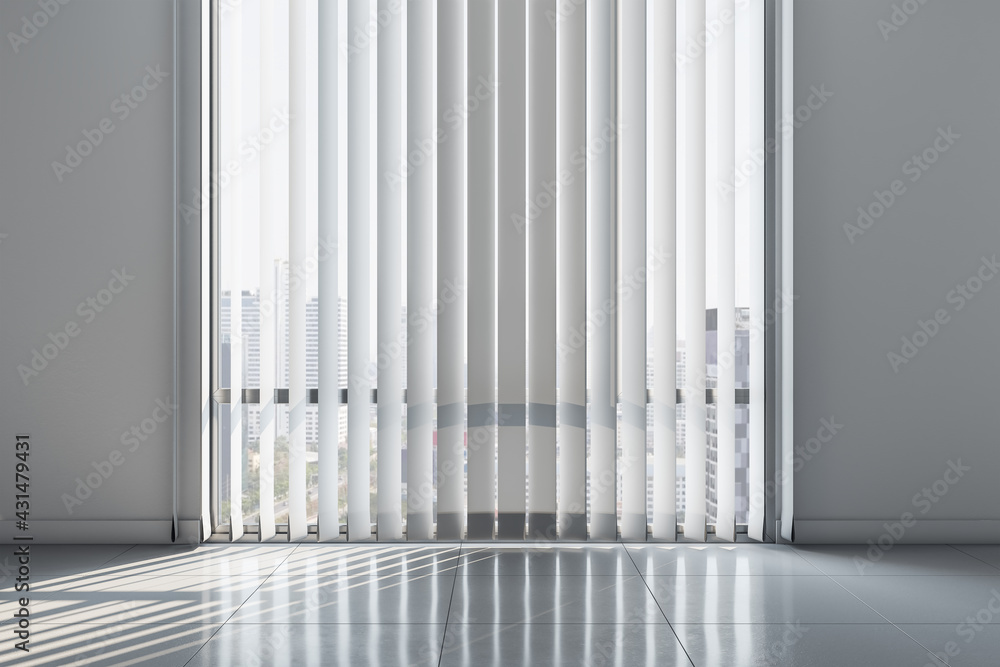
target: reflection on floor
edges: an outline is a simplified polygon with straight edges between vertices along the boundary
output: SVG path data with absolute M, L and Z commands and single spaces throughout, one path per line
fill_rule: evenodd
M 487 543 L 382 545 L 347 543 L 330 545 L 244 544 L 191 547 L 141 546 L 33 546 L 30 586 L 30 654 L 14 651 L 14 611 L 18 606 L 12 555 L 0 565 L 0 664 L 33 665 L 295 666 L 538 665 L 634 666 L 829 665 L 996 665 L 1000 654 L 1000 546 L 905 546 L 869 553 L 866 546 L 797 547 L 751 544 L 615 544 L 557 545 Z

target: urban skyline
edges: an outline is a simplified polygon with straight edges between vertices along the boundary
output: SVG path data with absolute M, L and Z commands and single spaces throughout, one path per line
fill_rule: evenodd
M 244 337 L 244 375 L 246 388 L 260 387 L 260 302 L 258 293 L 244 290 L 242 296 L 242 317 Z M 749 483 L 748 477 L 749 449 L 748 427 L 749 405 L 736 405 L 736 522 L 747 523 Z M 707 408 L 706 431 L 707 520 L 712 523 L 717 519 L 718 457 L 718 439 L 715 404 L 709 404 Z M 308 388 L 318 388 L 319 340 L 319 299 L 313 296 L 306 304 L 306 382 Z M 685 510 L 686 457 L 686 424 L 684 404 L 679 403 L 676 414 L 676 508 L 678 522 L 683 521 Z M 749 308 L 736 308 L 737 336 L 735 343 L 736 388 L 749 387 Z M 708 388 L 714 387 L 717 380 L 717 309 L 709 309 L 706 314 L 706 375 Z M 281 386 L 288 385 L 287 299 L 281 299 L 278 310 L 285 317 L 275 319 L 276 341 L 283 341 L 276 374 Z M 231 294 L 223 293 L 220 306 L 220 327 L 222 334 L 222 386 L 229 386 L 229 335 Z M 651 457 L 653 446 L 653 410 L 647 411 L 647 517 L 653 516 L 653 467 Z M 245 418 L 244 449 L 250 447 L 259 439 L 259 404 L 248 404 Z M 338 346 L 341 360 L 347 359 L 347 299 L 338 297 Z M 306 445 L 308 451 L 316 451 L 319 438 L 318 409 L 311 404 L 306 410 Z M 686 381 L 686 355 L 684 341 L 678 341 L 675 385 L 682 388 Z M 228 498 L 229 447 L 220 447 L 221 497 Z M 288 410 L 278 409 L 276 431 L 277 436 L 287 433 Z M 404 501 L 406 492 L 406 447 L 404 410 L 402 485 Z M 339 419 L 338 441 L 341 448 L 346 448 L 347 419 Z M 653 355 L 651 347 L 647 359 L 647 386 L 653 387 Z M 347 364 L 339 364 L 339 388 L 347 387 Z M 373 451 L 376 445 L 377 433 L 374 404 L 370 427 Z M 406 345 L 401 345 L 402 376 L 406 378 Z M 229 415 L 223 412 L 221 425 L 224 433 L 228 430 Z M 590 418 L 587 414 L 587 450 L 590 455 Z M 255 463 L 246 459 L 243 470 L 253 472 Z M 401 324 L 405 332 L 406 306 L 401 309 Z M 621 509 L 621 484 L 617 484 L 619 513 Z M 372 363 L 372 387 L 378 384 Z M 587 502 L 589 507 L 590 487 L 588 466 Z M 618 445 L 619 461 L 621 456 L 621 441 L 619 428 Z

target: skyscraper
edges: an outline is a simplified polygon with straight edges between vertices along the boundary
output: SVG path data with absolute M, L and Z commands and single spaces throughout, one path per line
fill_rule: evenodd
M 717 385 L 720 356 L 734 364 L 737 388 L 749 388 L 749 308 L 736 308 L 736 338 L 728 347 L 733 355 L 719 355 L 718 326 L 718 313 L 715 308 L 706 312 L 706 338 L 707 387 L 714 389 Z M 749 454 L 748 426 L 749 420 L 749 405 L 737 404 L 735 418 L 735 445 L 736 523 L 746 523 L 748 519 L 749 480 L 748 476 Z M 706 463 L 707 485 L 707 514 L 710 524 L 717 519 L 719 474 L 718 466 L 719 443 L 716 404 L 708 404 L 707 409 L 706 429 L 707 433 L 707 458 Z M 722 350 L 726 352 L 726 342 L 722 342 Z

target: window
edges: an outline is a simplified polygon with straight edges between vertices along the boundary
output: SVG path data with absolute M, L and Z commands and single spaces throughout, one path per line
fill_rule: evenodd
M 679 529 L 698 540 L 711 530 L 733 540 L 739 524 L 761 538 L 763 471 L 763 1 L 679 2 L 370 1 L 245 0 L 217 5 L 216 153 L 219 213 L 214 229 L 217 252 L 213 507 L 216 527 L 238 538 L 247 530 L 324 540 L 464 538 L 673 539 Z

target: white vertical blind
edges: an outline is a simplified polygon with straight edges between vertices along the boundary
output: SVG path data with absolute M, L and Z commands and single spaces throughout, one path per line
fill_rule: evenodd
M 468 91 L 478 106 L 473 114 L 470 109 L 468 128 L 468 265 L 474 269 L 469 271 L 468 314 L 468 538 L 473 539 L 493 539 L 496 505 L 496 261 L 496 167 L 496 97 L 488 92 L 496 77 L 496 0 L 471 0 L 468 7 Z
M 556 30 L 549 17 L 556 15 L 556 0 L 532 0 L 528 5 L 527 19 L 528 41 L 528 102 L 527 141 L 528 210 L 526 227 L 528 251 L 528 334 L 527 338 L 528 412 L 528 539 L 554 539 L 556 535 L 556 356 L 553 351 L 556 347 L 556 208 L 558 200 L 558 183 L 556 163 Z
M 433 86 L 427 84 L 434 81 L 434 44 L 435 6 L 433 0 L 412 0 L 407 7 L 407 156 L 402 173 L 407 175 L 407 379 L 407 539 L 424 540 L 433 538 L 432 514 L 434 498 L 432 451 L 434 398 L 433 381 L 434 335 L 430 319 L 434 311 L 433 264 L 434 191 L 434 153 L 426 148 L 436 133 Z
M 676 352 L 677 348 L 676 317 L 676 82 L 676 0 L 662 0 L 648 3 L 647 9 L 651 15 L 649 35 L 651 104 L 648 125 L 650 135 L 650 221 L 654 228 L 654 257 L 661 258 L 653 266 L 654 325 L 653 360 L 654 366 L 654 454 L 653 539 L 672 541 L 676 539 L 677 514 L 675 485 L 671 482 L 676 479 Z
M 258 195 L 260 209 L 258 243 L 260 350 L 259 358 L 260 420 L 259 449 L 260 454 L 259 519 L 259 540 L 265 541 L 275 537 L 274 486 L 274 451 L 277 413 L 275 403 L 277 351 L 275 331 L 277 297 L 275 275 L 275 221 L 278 213 L 270 183 L 279 176 L 273 151 L 265 151 L 260 156 Z M 273 0 L 260 0 L 260 85 L 259 102 L 260 118 L 267 118 L 275 112 L 276 100 L 273 64 L 275 53 L 273 34 L 275 17 Z
M 384 178 L 378 178 L 377 281 L 377 347 L 378 351 L 377 440 L 377 527 L 379 540 L 397 540 L 402 538 L 401 494 L 402 392 L 402 349 L 400 345 L 402 298 L 401 270 L 402 192 L 398 185 Z M 403 155 L 402 92 L 404 16 L 401 12 L 393 14 L 392 9 L 399 6 L 398 0 L 378 0 L 379 15 L 388 17 L 380 27 L 378 37 L 377 103 L 378 107 L 377 158 L 378 174 L 387 174 L 398 168 Z
M 556 207 L 558 235 L 558 364 L 559 522 L 559 538 L 584 540 L 587 535 L 586 513 L 587 377 L 586 297 L 587 273 L 587 218 L 586 161 L 579 165 L 579 149 L 587 143 L 586 112 L 586 80 L 586 12 L 579 8 L 556 23 L 557 133 L 557 173 L 569 175 L 559 180 L 559 199 Z
M 318 89 L 319 189 L 318 238 L 332 244 L 335 249 L 338 242 L 340 198 L 339 138 L 340 24 L 338 3 L 318 4 L 319 33 L 318 56 Z M 339 345 L 323 345 L 318 358 L 319 488 L 334 489 L 339 488 L 339 378 L 340 352 Z M 321 337 L 335 336 L 339 330 L 338 285 L 339 261 L 338 254 L 335 250 L 320 258 L 318 273 L 318 326 Z M 318 540 L 327 541 L 339 538 L 338 493 L 324 493 L 319 495 L 318 522 Z M 263 378 L 264 356 L 262 352 L 261 365 Z M 262 239 L 261 252 L 266 252 Z M 262 292 L 265 279 L 262 274 Z M 262 319 L 262 342 L 264 324 Z
M 242 482 L 243 440 L 244 434 L 242 389 L 244 385 L 244 347 L 242 304 L 242 288 L 243 242 L 237 226 L 242 218 L 243 189 L 240 177 L 235 177 L 228 190 L 228 198 L 223 201 L 224 210 L 229 211 L 225 248 L 228 261 L 224 263 L 223 283 L 229 286 L 230 321 L 229 338 L 229 385 L 231 390 L 229 446 L 230 522 L 230 540 L 237 540 L 243 537 Z M 241 58 L 231 62 L 231 67 L 226 73 L 230 84 L 229 93 L 230 109 L 224 110 L 230 123 L 227 134 L 230 155 L 238 154 L 242 128 L 243 80 Z M 231 50 L 242 57 L 243 9 L 235 8 L 235 17 L 227 24 Z
M 289 227 L 289 349 L 289 460 L 288 539 L 293 540 L 303 539 L 307 534 L 306 511 L 306 406 L 307 399 L 306 374 L 306 318 L 307 284 L 295 276 L 296 269 L 305 266 L 307 255 L 307 159 L 308 141 L 306 119 L 308 97 L 306 71 L 307 49 L 306 32 L 308 24 L 305 2 L 290 2 L 289 7 Z
M 749 338 L 749 446 L 748 533 L 751 539 L 764 540 L 765 459 L 764 432 L 765 370 L 764 361 L 765 271 L 764 168 L 757 168 L 751 172 L 741 204 L 740 211 L 746 216 L 750 242 L 750 316 L 751 330 Z M 738 106 L 746 109 L 746 126 L 745 149 L 737 151 L 739 165 L 752 164 L 753 156 L 765 156 L 764 109 L 765 67 L 763 30 L 765 18 L 764 0 L 751 0 L 743 13 L 744 22 L 739 24 L 746 36 L 747 52 L 741 54 L 737 61 L 746 64 L 746 86 L 742 88 L 744 103 Z
M 709 48 L 710 64 L 714 73 L 715 97 L 715 151 L 709 157 L 712 175 L 711 188 L 715 201 L 717 268 L 717 333 L 716 342 L 717 396 L 716 413 L 717 435 L 716 482 L 717 504 L 716 533 L 722 540 L 735 541 L 736 464 L 735 439 L 736 408 L 735 401 L 736 375 L 735 359 L 736 329 L 736 201 L 733 193 L 720 187 L 734 172 L 735 162 L 736 93 L 735 0 L 714 0 L 714 23 L 721 26 L 718 35 Z
M 735 540 L 743 507 L 749 506 L 750 536 L 763 539 L 763 508 L 738 493 L 737 476 L 749 473 L 749 493 L 763 492 L 763 337 L 737 330 L 737 322 L 763 322 L 763 180 L 739 175 L 741 162 L 763 150 L 763 0 L 591 0 L 579 4 L 550 0 L 354 0 L 318 4 L 319 79 L 308 78 L 308 3 L 288 2 L 288 170 L 263 133 L 282 89 L 276 2 L 260 0 L 260 77 L 259 193 L 248 193 L 236 180 L 223 192 L 222 284 L 230 296 L 230 429 L 220 443 L 229 449 L 229 522 L 234 540 L 241 536 L 244 436 L 257 426 L 244 415 L 252 358 L 260 363 L 260 447 L 260 540 L 274 537 L 277 405 L 289 404 L 288 539 L 339 539 L 338 486 L 346 482 L 348 540 L 371 539 L 374 508 L 378 540 L 524 539 L 549 539 L 646 540 L 651 504 L 653 538 L 674 541 L 681 513 L 686 537 L 704 541 L 711 524 L 722 539 Z M 225 67 L 223 157 L 238 157 L 246 144 L 238 101 L 245 96 L 237 58 Z M 242 195 L 259 196 L 261 216 L 258 237 L 240 235 Z M 737 379 L 750 377 L 749 442 L 741 434 Z M 319 104 L 317 165 L 309 162 L 309 99 Z M 242 296 L 259 288 L 259 349 Z M 226 15 L 223 48 L 242 56 L 239 25 Z M 342 452 L 339 408 L 347 400 L 346 450 Z M 715 348 L 708 349 L 706 320 L 717 322 Z M 652 401 L 652 459 L 648 461 L 648 402 Z M 746 252 L 753 275 L 743 275 L 737 252 Z M 282 197 L 288 183 L 287 252 Z M 647 347 L 652 350 L 652 392 L 648 391 Z M 315 529 L 308 525 L 307 506 L 318 507 Z M 684 400 L 684 424 L 678 424 L 678 395 Z M 705 386 L 716 388 L 711 412 Z M 287 349 L 288 387 L 281 380 Z M 346 481 L 337 470 L 346 454 Z M 749 453 L 749 471 L 736 468 Z M 318 420 L 305 409 L 316 401 Z
M 621 529 L 622 540 L 645 541 L 647 530 L 646 495 L 646 213 L 646 0 L 634 0 L 623 4 L 621 11 L 621 70 L 620 93 L 622 136 L 620 173 L 621 195 L 622 283 L 631 287 L 631 292 L 621 291 L 622 340 L 621 349 L 622 368 L 621 377 L 622 450 L 621 479 L 622 488 Z
M 348 540 L 362 540 L 371 538 L 370 481 L 371 438 L 370 431 L 370 398 L 371 380 L 369 374 L 370 352 L 370 265 L 371 195 L 369 178 L 371 161 L 370 114 L 370 73 L 372 50 L 368 44 L 360 49 L 355 41 L 347 51 L 348 65 L 348 253 L 348 524 Z M 369 0 L 348 0 L 348 40 L 357 40 L 359 35 L 368 35 L 371 5 Z
M 687 61 L 684 73 L 684 99 L 685 107 L 683 133 L 684 139 L 686 200 L 685 223 L 685 331 L 686 369 L 684 386 L 686 446 L 686 503 L 684 529 L 685 538 L 704 540 L 706 536 L 706 468 L 707 454 L 705 389 L 706 383 L 706 207 L 706 62 L 702 53 Z M 706 0 L 689 0 L 685 5 L 685 47 L 699 44 L 706 31 Z
M 615 156 L 618 128 L 615 122 L 616 88 L 614 80 L 615 26 L 615 0 L 591 0 L 587 5 L 587 28 L 588 36 L 587 73 L 588 221 L 590 240 L 589 316 L 593 325 L 588 349 L 589 379 L 591 396 L 590 417 L 591 434 L 590 477 L 590 535 L 592 539 L 613 540 L 617 537 L 617 466 L 616 443 L 617 423 L 614 332 L 615 322 L 614 298 L 615 294 Z
M 781 538 L 793 541 L 794 455 L 794 428 L 793 309 L 790 305 L 781 315 L 780 344 L 781 353 L 780 374 L 781 425 L 780 429 L 782 477 L 783 481 L 781 501 Z M 794 151 L 793 130 L 782 136 L 780 155 L 780 212 L 781 252 L 780 285 L 782 294 L 794 295 L 793 234 L 793 219 L 794 209 L 793 186 Z M 789 122 L 794 118 L 794 79 L 793 0 L 782 0 L 780 20 L 781 120 Z
M 464 479 L 465 475 L 464 445 L 465 429 L 465 283 L 466 157 L 466 124 L 462 116 L 468 114 L 466 52 L 467 8 L 464 0 L 438 0 L 438 132 L 441 139 L 438 150 L 438 167 L 437 298 L 442 305 L 438 315 L 438 437 L 437 441 L 438 539 L 464 539 L 465 513 Z
M 503 0 L 498 3 L 498 118 L 498 362 L 498 410 L 499 414 L 498 445 L 498 537 L 505 539 L 522 539 L 525 531 L 526 432 L 525 425 L 526 395 L 526 172 L 526 0 Z

